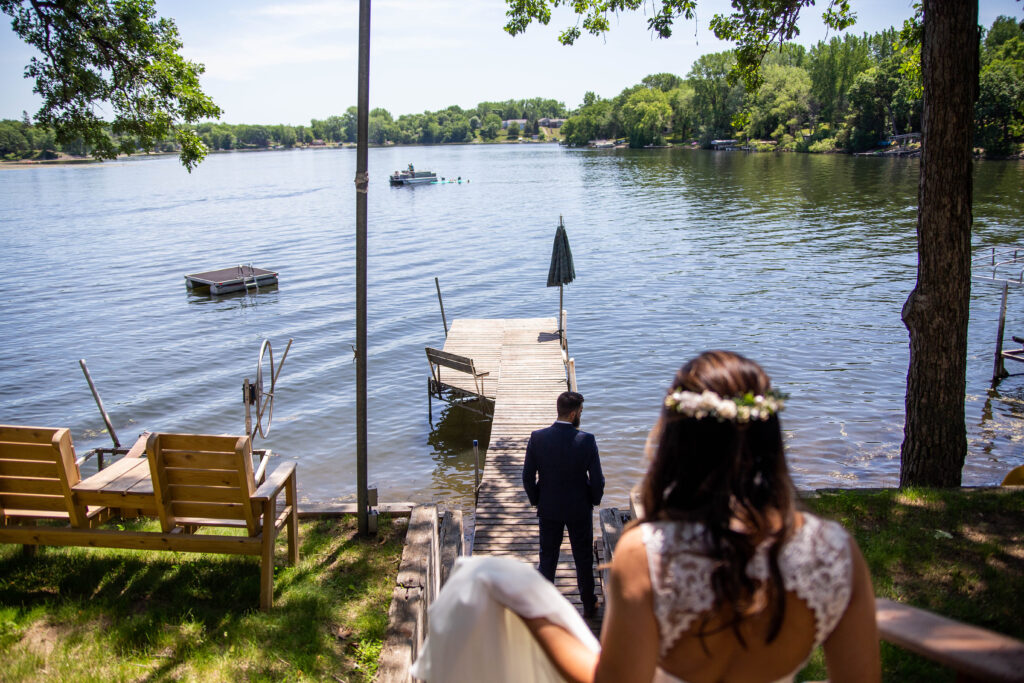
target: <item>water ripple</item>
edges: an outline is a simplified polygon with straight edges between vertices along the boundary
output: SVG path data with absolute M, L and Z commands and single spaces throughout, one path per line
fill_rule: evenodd
M 425 346 L 444 344 L 433 278 L 440 277 L 447 318 L 554 316 L 558 291 L 544 287 L 555 224 L 564 215 L 579 278 L 565 289 L 570 345 L 582 391 L 588 395 L 587 428 L 597 433 L 608 478 L 608 503 L 622 505 L 645 469 L 643 446 L 667 383 L 682 360 L 708 347 L 734 348 L 760 361 L 791 398 L 783 425 L 792 469 L 800 487 L 890 485 L 897 482 L 908 349 L 900 309 L 915 280 L 917 161 L 805 155 L 752 155 L 681 150 L 575 151 L 549 146 L 375 148 L 370 155 L 368 329 L 370 476 L 384 499 L 438 500 L 471 505 L 472 439 L 487 443 L 489 426 L 468 413 L 434 408 L 434 429 L 427 420 Z M 80 452 L 108 440 L 76 360 L 85 356 L 123 442 L 144 429 L 238 433 L 242 428 L 241 379 L 254 377 L 259 342 L 271 337 L 279 358 L 287 338 L 295 338 L 277 393 L 273 432 L 265 445 L 298 462 L 303 500 L 350 500 L 354 493 L 355 469 L 354 158 L 348 150 L 305 151 L 214 155 L 189 176 L 171 159 L 145 159 L 92 167 L 22 169 L 0 174 L 0 265 L 6 273 L 0 370 L 0 422 L 70 426 Z M 980 284 L 972 291 L 967 407 L 970 450 L 964 483 L 989 485 L 1022 460 L 1024 391 L 1021 374 L 988 389 L 998 296 Z M 977 165 L 974 236 L 977 247 L 1020 242 L 1024 176 L 1020 163 L 984 162 Z M 254 295 L 215 297 L 186 291 L 183 274 L 248 262 L 281 271 L 281 285 Z M 411 162 L 469 183 L 390 189 L 385 175 Z M 1019 303 L 1011 309 L 1010 326 L 1020 325 Z

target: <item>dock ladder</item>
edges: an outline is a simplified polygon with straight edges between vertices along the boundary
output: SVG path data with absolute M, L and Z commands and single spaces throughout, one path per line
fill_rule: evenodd
M 245 287 L 246 293 L 249 293 L 250 288 L 254 288 L 257 294 L 259 290 L 258 282 L 251 264 L 245 265 L 239 264 L 238 267 L 240 276 Z M 246 275 L 246 267 L 248 270 L 249 275 Z

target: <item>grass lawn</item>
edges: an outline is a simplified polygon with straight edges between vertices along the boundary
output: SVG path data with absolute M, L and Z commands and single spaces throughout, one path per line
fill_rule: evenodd
M 273 611 L 258 611 L 259 567 L 256 558 L 204 554 L 51 547 L 40 548 L 36 557 L 23 557 L 20 546 L 0 545 L 0 681 L 260 681 L 370 681 L 376 671 L 407 524 L 381 516 L 379 537 L 366 540 L 357 537 L 355 518 L 312 521 L 300 524 L 300 563 L 295 567 L 284 566 L 285 535 L 279 538 Z M 124 524 L 149 529 L 143 523 Z
M 842 491 L 825 493 L 803 502 L 813 512 L 840 522 L 856 539 L 870 567 L 876 595 L 936 612 L 942 615 L 1024 640 L 1024 516 L 1024 490 L 916 490 L 873 492 Z M 882 643 L 883 681 L 954 681 L 954 674 L 904 650 Z M 826 678 L 820 651 L 799 679 L 814 680 Z

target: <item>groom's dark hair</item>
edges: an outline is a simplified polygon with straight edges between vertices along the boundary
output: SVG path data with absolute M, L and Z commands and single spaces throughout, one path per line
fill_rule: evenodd
M 559 417 L 565 417 L 579 408 L 584 402 L 584 398 L 582 394 L 575 392 L 567 391 L 560 394 L 557 399 L 557 412 Z

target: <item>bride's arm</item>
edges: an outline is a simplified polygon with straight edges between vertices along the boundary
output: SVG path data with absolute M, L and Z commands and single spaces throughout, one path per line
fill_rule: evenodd
M 601 653 L 592 652 L 566 630 L 547 619 L 524 619 L 527 626 L 563 676 L 574 683 L 601 683 L 608 681 L 619 683 L 649 683 L 653 676 L 658 656 L 658 639 L 646 555 L 639 528 L 634 528 L 623 534 L 617 546 L 611 569 L 611 585 L 607 587 Z
M 595 668 L 598 661 L 599 653 L 591 651 L 566 629 L 546 618 L 522 619 L 541 647 L 564 678 L 571 683 L 592 683 L 595 679 Z
M 856 543 L 851 539 L 853 570 L 851 597 L 845 612 L 836 627 L 823 644 L 829 679 L 833 683 L 857 682 L 869 683 L 881 680 L 879 646 L 873 589 L 867 565 Z

